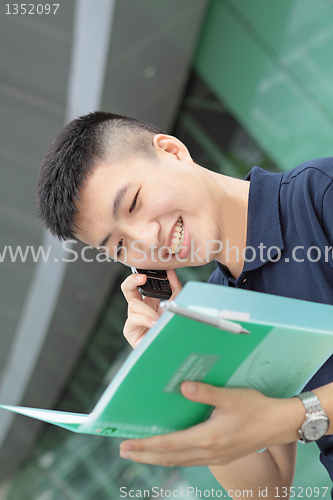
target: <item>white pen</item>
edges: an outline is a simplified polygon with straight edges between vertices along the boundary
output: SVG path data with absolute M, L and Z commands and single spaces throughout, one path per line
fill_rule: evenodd
M 239 323 L 235 323 L 224 319 L 207 315 L 191 310 L 184 308 L 180 306 L 174 301 L 161 301 L 160 306 L 163 310 L 167 310 L 181 316 L 201 322 L 218 328 L 229 332 L 235 334 L 250 334 L 250 331 L 243 328 Z

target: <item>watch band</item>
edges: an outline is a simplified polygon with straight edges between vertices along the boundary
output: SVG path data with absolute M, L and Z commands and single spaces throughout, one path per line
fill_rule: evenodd
M 322 407 L 318 398 L 312 391 L 308 391 L 308 392 L 301 393 L 296 396 L 301 399 L 306 409 L 306 413 L 309 414 L 313 414 L 321 411 L 325 413 Z
M 301 393 L 296 396 L 300 399 L 304 405 L 306 412 L 306 417 L 304 422 L 301 427 L 298 431 L 300 437 L 299 441 L 306 443 L 316 440 L 323 436 L 326 433 L 329 426 L 329 420 L 323 408 L 322 407 L 318 398 L 311 390 L 307 392 Z M 321 428 L 319 431 L 319 435 L 314 439 L 308 439 L 306 435 L 307 431 L 307 428 L 311 423 L 312 427 L 321 422 Z

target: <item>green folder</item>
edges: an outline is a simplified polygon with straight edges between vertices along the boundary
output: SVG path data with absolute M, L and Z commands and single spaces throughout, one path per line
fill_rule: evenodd
M 179 306 L 211 316 L 221 316 L 239 324 L 250 331 L 249 335 L 231 333 L 166 311 L 147 334 L 139 346 L 131 353 L 105 391 L 91 413 L 86 415 L 47 410 L 0 405 L 3 408 L 63 427 L 78 433 L 134 438 L 143 437 L 185 429 L 207 419 L 212 407 L 187 400 L 180 394 L 180 386 L 183 380 L 195 380 L 223 387 L 252 387 L 272 397 L 291 397 L 299 391 L 333 352 L 333 306 L 315 303 L 205 283 L 188 282 L 175 300 Z

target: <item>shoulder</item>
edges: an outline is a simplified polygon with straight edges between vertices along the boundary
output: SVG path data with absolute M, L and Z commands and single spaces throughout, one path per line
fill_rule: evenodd
M 333 180 L 333 157 L 329 157 L 325 158 L 321 158 L 308 161 L 284 173 L 281 182 L 281 186 L 293 185 L 294 186 L 311 186 L 320 187 L 325 184 L 330 184 Z
M 333 157 L 327 157 L 308 161 L 290 170 L 282 175 L 280 190 L 280 198 L 281 202 L 289 200 L 294 204 L 299 204 L 303 206 L 307 204 L 307 200 L 321 212 L 323 209 L 323 204 L 325 200 L 332 199 L 333 195 Z

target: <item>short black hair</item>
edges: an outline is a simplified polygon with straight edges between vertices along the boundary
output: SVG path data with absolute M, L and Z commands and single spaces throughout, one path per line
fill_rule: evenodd
M 148 123 L 121 115 L 98 111 L 75 119 L 66 125 L 52 144 L 43 161 L 37 183 L 37 206 L 38 214 L 50 232 L 61 240 L 76 239 L 75 234 L 77 227 L 74 221 L 77 210 L 74 202 L 79 199 L 79 190 L 95 165 L 107 159 L 111 161 L 120 161 L 125 157 L 132 155 L 144 154 L 151 157 L 155 154 L 152 140 L 155 135 L 163 132 L 156 127 Z

